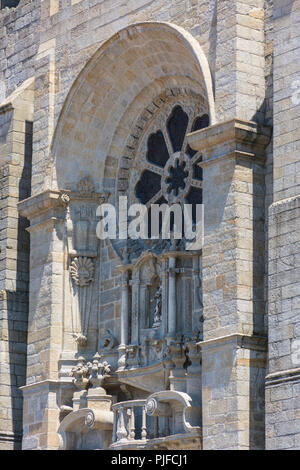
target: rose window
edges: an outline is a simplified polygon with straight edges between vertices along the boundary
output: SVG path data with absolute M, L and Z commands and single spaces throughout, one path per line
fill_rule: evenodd
M 147 139 L 145 151 L 140 158 L 140 165 L 143 167 L 139 174 L 138 180 L 135 186 L 135 195 L 138 201 L 146 205 L 168 203 L 166 204 L 182 203 L 197 204 L 202 204 L 202 169 L 197 165 L 201 160 L 201 154 L 191 149 L 187 142 L 187 133 L 195 131 L 209 126 L 209 118 L 207 114 L 196 117 L 190 107 L 185 110 L 182 105 L 176 104 L 165 121 L 160 118 L 160 128 L 151 133 Z

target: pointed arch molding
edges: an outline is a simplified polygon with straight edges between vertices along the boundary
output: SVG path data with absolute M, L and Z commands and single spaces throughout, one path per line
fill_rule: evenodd
M 130 123 L 134 122 L 148 103 L 167 88 L 178 87 L 187 87 L 200 95 L 207 106 L 211 124 L 216 123 L 212 81 L 208 63 L 202 48 L 194 37 L 182 28 L 168 23 L 146 22 L 132 25 L 118 32 L 102 45 L 86 65 L 75 81 L 68 95 L 61 112 L 54 135 L 51 150 L 51 161 L 49 166 L 47 184 L 53 189 L 74 189 L 79 179 L 90 173 L 97 191 L 103 190 L 103 179 L 105 175 L 105 189 L 109 190 L 110 182 L 115 176 L 117 161 L 122 152 L 122 144 L 130 131 Z

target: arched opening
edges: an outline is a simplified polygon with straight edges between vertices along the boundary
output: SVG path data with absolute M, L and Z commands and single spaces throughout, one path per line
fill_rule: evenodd
M 215 121 L 215 116 L 211 77 L 207 61 L 199 44 L 191 35 L 181 28 L 167 23 L 155 23 L 150 22 L 132 25 L 116 34 L 102 45 L 98 51 L 91 59 L 77 78 L 67 98 L 59 119 L 52 144 L 52 157 L 48 172 L 48 183 L 51 189 L 74 189 L 79 180 L 87 175 L 91 176 L 97 192 L 105 190 L 115 193 L 115 184 L 120 160 L 123 155 L 125 141 L 128 146 L 128 137 L 139 138 L 133 132 L 133 126 L 139 121 L 143 120 L 143 112 L 151 106 L 155 109 L 160 103 L 155 101 L 167 90 L 180 95 L 188 90 L 197 95 L 208 115 L 212 125 Z

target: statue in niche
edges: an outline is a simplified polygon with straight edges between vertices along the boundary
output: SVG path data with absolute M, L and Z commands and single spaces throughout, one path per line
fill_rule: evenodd
M 156 301 L 154 313 L 154 322 L 152 327 L 155 328 L 159 328 L 161 324 L 161 318 L 162 298 L 162 289 L 160 285 L 159 285 L 156 290 L 156 292 L 154 297 Z

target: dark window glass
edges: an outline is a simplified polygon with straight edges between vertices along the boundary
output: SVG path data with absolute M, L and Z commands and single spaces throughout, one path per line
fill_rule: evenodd
M 202 167 L 200 167 L 196 164 L 194 164 L 193 167 L 193 178 L 195 178 L 197 180 L 202 181 L 203 177 L 203 171 Z M 200 157 L 199 162 L 203 159 L 201 158 Z
M 167 126 L 168 131 L 169 135 L 173 148 L 174 152 L 181 151 L 183 144 L 188 124 L 188 117 L 186 113 L 182 109 L 180 106 L 176 106 L 173 110 L 171 116 L 168 121 Z
M 135 188 L 136 196 L 142 204 L 146 204 L 152 197 L 160 191 L 161 187 L 161 176 L 148 170 L 145 170 Z
M 19 4 L 19 0 L 0 0 L 1 2 L 1 9 L 5 8 L 6 7 L 15 7 Z
M 192 132 L 205 128 L 209 126 L 209 116 L 206 114 L 205 114 L 200 117 L 196 117 L 192 127 Z
M 194 132 L 201 129 L 205 128 L 209 126 L 209 116 L 206 114 L 204 114 L 204 115 L 196 117 L 193 123 L 191 130 L 191 132 Z M 193 150 L 188 144 L 186 151 L 186 152 L 191 158 L 198 152 L 194 150 Z
M 186 198 L 187 203 L 192 204 L 192 217 L 194 223 L 196 220 L 196 205 L 198 204 L 202 204 L 202 189 L 194 187 L 191 187 L 191 188 Z
M 157 165 L 163 168 L 169 158 L 169 154 L 168 151 L 163 134 L 160 130 L 157 132 L 149 136 L 148 143 L 147 160 L 152 163 Z

